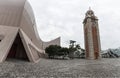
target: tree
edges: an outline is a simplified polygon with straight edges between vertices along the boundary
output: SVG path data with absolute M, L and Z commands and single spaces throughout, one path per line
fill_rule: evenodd
M 65 47 L 63 47 L 56 45 L 51 45 L 45 49 L 45 52 L 48 54 L 49 58 L 54 58 L 54 56 L 63 56 L 64 57 L 68 55 L 69 51 L 69 49 Z
M 70 39 L 70 43 L 69 47 L 74 47 L 76 42 L 77 41 L 71 40 Z
M 70 43 L 69 48 L 65 47 L 63 47 L 56 45 L 51 45 L 45 49 L 45 52 L 48 54 L 49 58 L 54 58 L 54 56 L 60 57 L 58 56 L 63 56 L 63 58 L 67 56 L 69 56 L 69 58 L 73 59 L 74 58 L 74 54 L 76 54 L 80 57 L 84 57 L 85 55 L 85 50 L 81 48 L 79 44 L 76 44 L 75 46 L 76 41 L 70 40 Z
M 80 58 L 85 58 L 85 49 L 81 48 L 81 51 Z
M 63 54 L 64 56 L 68 55 L 69 51 L 70 50 L 66 47 L 62 47 L 59 51 L 59 53 Z
M 54 58 L 54 56 L 58 54 L 58 53 L 61 48 L 61 46 L 55 45 L 51 45 L 45 49 L 45 52 L 48 54 L 49 58 Z
M 75 48 L 78 50 L 81 49 L 80 45 L 78 44 L 76 46 L 75 44 Z
M 76 41 L 72 40 L 70 40 L 69 51 L 69 56 L 72 60 L 74 57 L 74 53 L 76 50 L 75 45 Z
M 74 58 L 74 54 L 76 56 L 77 55 L 79 57 L 83 57 L 81 58 L 85 57 L 85 50 L 82 48 L 81 47 L 79 44 L 76 44 L 76 41 L 72 40 L 70 40 L 69 51 L 69 56 L 72 60 Z

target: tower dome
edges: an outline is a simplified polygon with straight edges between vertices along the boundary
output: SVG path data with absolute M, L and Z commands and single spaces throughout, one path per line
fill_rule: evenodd
M 86 17 L 90 17 L 94 16 L 94 12 L 95 11 L 91 10 L 90 6 L 89 9 L 86 13 Z
M 95 19 L 97 22 L 98 19 L 96 15 L 95 17 L 94 11 L 89 8 L 90 9 L 86 12 L 84 21 L 82 22 L 85 23 L 86 23 L 87 19 L 89 18 L 94 21 Z

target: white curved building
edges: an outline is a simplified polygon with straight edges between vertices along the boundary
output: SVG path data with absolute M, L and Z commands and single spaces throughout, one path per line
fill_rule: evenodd
M 15 58 L 24 59 L 28 60 L 32 62 L 36 62 L 40 59 L 42 54 L 44 54 L 44 51 L 45 47 L 46 47 L 53 44 L 56 45 L 60 45 L 60 38 L 58 38 L 49 42 L 44 42 L 40 39 L 36 28 L 36 24 L 34 14 L 32 9 L 28 1 L 26 0 L 0 0 L 0 62 L 2 62 L 8 58 Z

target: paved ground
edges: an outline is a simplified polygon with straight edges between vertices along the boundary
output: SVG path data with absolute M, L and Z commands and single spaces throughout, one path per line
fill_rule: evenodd
M 83 78 L 81 77 L 86 78 L 116 78 L 114 77 L 120 78 L 120 59 L 109 59 L 93 60 L 78 59 L 68 60 L 55 60 L 45 59 L 41 59 L 39 63 L 31 63 L 23 61 L 10 59 L 11 60 L 5 61 L 6 62 L 0 64 L 0 78 Z

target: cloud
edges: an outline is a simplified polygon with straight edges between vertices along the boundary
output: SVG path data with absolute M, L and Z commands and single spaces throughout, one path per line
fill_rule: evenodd
M 68 46 L 70 40 L 72 39 L 77 41 L 78 44 L 79 42 L 81 46 L 84 47 L 84 40 L 83 29 L 83 25 L 82 23 L 85 16 L 85 13 L 88 9 L 90 5 L 92 8 L 99 20 L 99 26 L 101 39 L 101 43 L 102 49 L 113 48 L 115 48 L 120 47 L 120 34 L 119 36 L 120 30 L 120 13 L 119 15 L 120 9 L 120 4 L 119 6 L 120 1 L 106 0 L 68 0 L 29 0 L 34 10 L 37 24 L 37 29 L 38 27 L 39 34 L 42 39 L 42 40 L 47 41 L 51 40 L 59 36 L 61 36 L 62 40 L 62 45 L 64 46 Z

